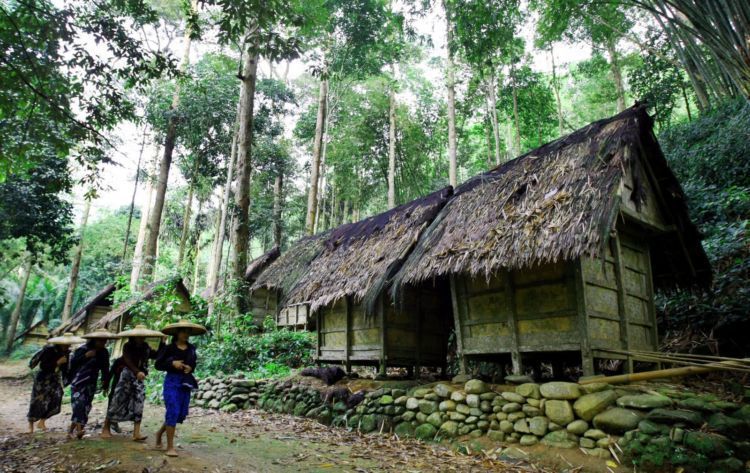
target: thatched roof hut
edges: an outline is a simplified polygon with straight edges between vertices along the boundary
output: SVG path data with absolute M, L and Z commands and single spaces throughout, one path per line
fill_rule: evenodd
M 643 107 L 637 105 L 611 118 L 598 121 L 469 180 L 456 189 L 453 197 L 425 233 L 397 276 L 398 285 L 413 284 L 440 276 L 459 273 L 487 277 L 502 269 L 514 269 L 572 259 L 585 255 L 598 256 L 607 244 L 618 218 L 623 218 L 630 209 L 622 206 L 620 193 L 626 174 L 632 175 L 634 187 L 626 197 L 638 210 L 646 203 L 644 190 L 649 178 L 654 179 L 664 215 L 670 219 L 668 233 L 655 241 L 654 264 L 657 287 L 698 283 L 706 286 L 711 280 L 710 265 L 700 243 L 700 234 L 688 217 L 685 195 L 663 156 L 652 130 L 652 120 Z
M 166 291 L 171 292 L 180 299 L 176 307 L 176 311 L 186 313 L 191 310 L 190 297 L 190 293 L 184 284 L 181 278 L 175 278 L 173 279 L 165 279 L 154 282 L 146 286 L 142 292 L 119 304 L 98 321 L 95 328 L 105 328 L 116 332 L 123 329 L 129 322 L 132 316 L 131 312 L 134 307 L 141 302 L 150 300 Z
M 49 333 L 47 321 L 42 319 L 32 324 L 22 332 L 16 336 L 15 341 L 22 340 L 22 346 L 42 346 L 46 344 L 49 337 Z
M 248 309 L 253 315 L 253 320 L 256 325 L 261 326 L 266 317 L 270 317 L 276 320 L 278 309 L 278 294 L 274 291 L 270 291 L 264 288 L 260 288 L 255 290 L 250 290 L 248 301 Z M 250 262 L 247 267 L 244 276 L 247 285 L 252 286 L 260 274 L 272 264 L 280 255 L 280 249 L 276 246 Z
M 106 286 L 84 304 L 77 312 L 73 314 L 69 321 L 52 330 L 51 335 L 56 336 L 66 332 L 81 334 L 92 330 L 96 324 L 111 308 L 113 303 L 112 296 L 116 288 L 114 284 L 110 284 Z
M 637 105 L 613 117 L 596 122 L 463 183 L 424 233 L 394 279 L 392 294 L 443 281 L 449 281 L 458 352 L 465 371 L 467 358 L 512 363 L 515 373 L 523 369 L 522 359 L 582 362 L 584 374 L 593 374 L 595 358 L 626 358 L 632 370 L 632 350 L 655 350 L 658 344 L 653 288 L 710 284 L 711 267 L 701 245 L 699 232 L 689 219 L 684 194 L 661 151 L 652 130 L 652 121 L 642 106 Z
M 307 271 L 295 285 L 288 298 L 289 303 L 308 303 L 312 312 L 323 306 L 331 304 L 347 296 L 352 296 L 355 303 L 363 302 L 367 311 L 371 313 L 378 298 L 395 272 L 417 242 L 422 232 L 430 223 L 450 197 L 453 188 L 448 187 L 375 216 L 333 229 L 323 242 L 323 248 L 319 255 L 311 262 Z
M 261 272 L 264 270 L 280 256 L 280 250 L 278 246 L 274 246 L 271 250 L 256 258 L 249 263 L 244 274 L 245 279 L 249 284 L 253 284 Z

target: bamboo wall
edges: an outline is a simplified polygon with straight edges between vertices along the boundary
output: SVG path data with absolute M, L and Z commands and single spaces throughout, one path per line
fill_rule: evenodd
M 22 341 L 22 346 L 40 347 L 45 345 L 49 336 L 49 332 L 46 323 L 42 323 L 25 334 Z
M 270 317 L 275 320 L 277 316 L 277 292 L 262 288 L 254 290 L 250 293 L 249 302 L 249 310 L 253 315 L 253 320 L 255 324 L 261 326 L 266 317 Z

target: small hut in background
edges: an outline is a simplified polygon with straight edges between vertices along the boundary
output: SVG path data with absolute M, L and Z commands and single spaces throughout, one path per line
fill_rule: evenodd
M 458 352 L 465 372 L 467 358 L 512 364 L 514 373 L 522 372 L 524 362 L 573 360 L 582 363 L 584 375 L 594 374 L 594 359 L 628 359 L 628 351 L 656 350 L 658 341 L 654 305 L 654 288 L 709 284 L 712 274 L 696 228 L 689 220 L 684 194 L 667 164 L 652 131 L 652 121 L 642 106 L 636 106 L 611 118 L 594 123 L 471 179 L 456 189 L 455 194 L 427 230 L 393 282 L 397 291 L 434 285 L 434 281 L 449 281 Z
M 315 316 L 317 331 L 317 361 L 346 364 L 348 370 L 352 364 L 378 366 L 381 374 L 385 374 L 386 366 L 413 368 L 423 366 L 443 367 L 446 360 L 448 325 L 450 319 L 449 300 L 443 297 L 448 293 L 439 287 L 421 287 L 408 292 L 401 306 L 396 307 L 386 293 L 390 280 L 415 245 L 421 234 L 449 199 L 453 189 L 449 187 L 364 220 L 333 229 L 323 240 L 323 249 L 294 287 L 287 298 L 287 305 L 306 304 Z
M 308 316 L 308 308 L 306 304 L 288 304 L 287 296 L 302 275 L 305 274 L 311 261 L 322 251 L 325 238 L 329 233 L 325 233 L 304 237 L 295 243 L 258 274 L 250 289 L 254 297 L 274 299 L 277 303 L 276 321 L 277 326 L 292 329 L 311 329 L 311 321 Z
M 119 304 L 105 315 L 99 319 L 94 328 L 99 328 L 106 329 L 114 333 L 124 330 L 130 325 L 136 309 L 137 305 L 143 302 L 152 300 L 159 295 L 164 295 L 165 291 L 175 296 L 176 300 L 172 310 L 175 314 L 191 312 L 192 308 L 190 300 L 190 294 L 180 277 L 176 279 L 166 279 L 155 282 L 145 287 L 143 292 Z M 126 340 L 121 340 L 117 339 L 111 351 L 112 356 L 119 356 L 122 350 L 122 346 Z
M 40 347 L 46 345 L 47 340 L 50 336 L 50 333 L 48 329 L 47 321 L 41 320 L 30 326 L 16 337 L 16 341 L 21 340 L 21 345 L 25 347 Z
M 109 284 L 93 297 L 89 300 L 72 316 L 68 322 L 63 324 L 52 331 L 51 335 L 57 336 L 66 332 L 70 332 L 79 335 L 92 331 L 106 314 L 112 310 L 113 302 L 113 294 L 115 290 L 114 284 Z
M 266 317 L 270 317 L 276 319 L 278 308 L 278 293 L 262 288 L 255 290 L 250 289 L 249 300 L 249 310 L 253 315 L 253 320 L 255 324 L 261 326 Z M 280 256 L 280 251 L 278 247 L 274 247 L 269 251 L 250 262 L 246 269 L 244 277 L 248 287 L 252 287 L 260 274 L 264 270 Z

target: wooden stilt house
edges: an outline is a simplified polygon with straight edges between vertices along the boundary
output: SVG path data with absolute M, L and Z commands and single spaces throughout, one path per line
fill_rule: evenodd
M 265 288 L 259 288 L 255 290 L 250 289 L 249 300 L 249 309 L 253 316 L 254 323 L 260 327 L 267 316 L 276 319 L 278 309 L 278 294 Z M 250 262 L 246 269 L 244 277 L 248 287 L 252 287 L 261 273 L 281 255 L 278 246 L 274 248 Z
M 447 201 L 452 191 L 450 187 L 367 219 L 333 229 L 324 241 L 324 247 L 291 291 L 287 299 L 288 304 L 308 304 L 316 319 L 317 333 L 317 361 L 346 364 L 348 370 L 352 364 L 378 366 L 383 375 L 387 366 L 405 367 L 434 366 L 442 367 L 445 363 L 449 320 L 448 300 L 440 297 L 448 292 L 436 287 L 421 287 L 409 292 L 400 306 L 392 304 L 387 292 L 391 277 L 398 269 L 424 230 Z
M 314 327 L 308 316 L 308 304 L 288 304 L 287 296 L 302 275 L 306 273 L 310 262 L 323 250 L 323 243 L 328 234 L 328 232 L 302 238 L 292 245 L 269 264 L 258 274 L 250 288 L 255 297 L 262 297 L 275 300 L 277 305 L 276 316 L 277 326 L 292 329 L 306 329 Z
M 46 345 L 47 340 L 50 336 L 47 323 L 45 320 L 40 320 L 30 326 L 16 337 L 16 341 L 21 340 L 22 346 L 39 347 Z
M 67 323 L 64 323 L 52 331 L 52 336 L 57 336 L 66 332 L 70 332 L 79 335 L 92 331 L 98 323 L 107 313 L 111 311 L 113 304 L 113 296 L 115 289 L 115 285 L 111 284 L 105 287 L 98 293 L 84 304 L 70 319 Z
M 444 280 L 449 282 L 455 331 L 463 370 L 467 359 L 509 362 L 518 374 L 526 363 L 542 358 L 553 362 L 570 358 L 580 360 L 585 375 L 594 374 L 595 359 L 627 359 L 632 350 L 656 350 L 658 341 L 653 298 L 655 288 L 710 283 L 711 271 L 696 228 L 689 220 L 684 194 L 666 162 L 652 131 L 652 121 L 642 106 L 636 106 L 608 119 L 599 121 L 467 181 L 456 189 L 454 196 L 428 228 L 394 280 L 398 291 Z

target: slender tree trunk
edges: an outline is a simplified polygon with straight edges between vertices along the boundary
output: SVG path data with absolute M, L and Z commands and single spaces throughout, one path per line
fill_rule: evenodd
M 512 93 L 513 105 L 514 120 L 515 126 L 515 153 L 516 155 L 520 154 L 521 147 L 520 124 L 518 105 L 517 86 L 516 88 L 515 70 L 512 65 L 511 70 Z
M 126 259 L 131 227 L 134 210 L 135 202 L 141 170 L 141 165 L 147 137 L 147 128 L 144 126 L 142 137 L 142 141 L 138 157 L 136 174 L 130 206 L 123 247 L 123 251 L 121 259 L 123 267 Z
M 283 192 L 283 175 L 282 171 L 279 171 L 275 179 L 274 186 L 274 198 L 273 213 L 274 217 L 273 224 L 273 239 L 275 246 L 281 248 L 282 238 L 282 214 Z
M 342 219 L 341 223 L 344 224 L 350 223 L 349 215 L 350 209 L 350 204 L 349 200 L 344 200 L 343 205 L 343 210 Z
M 617 96 L 617 113 L 624 111 L 626 107 L 625 102 L 625 93 L 621 69 L 619 62 L 619 55 L 616 49 L 615 41 L 609 40 L 606 45 L 608 53 L 610 57 L 610 65 Z
M 146 184 L 146 197 L 141 209 L 141 214 L 138 234 L 133 256 L 133 261 L 131 271 L 130 288 L 135 289 L 140 275 L 140 270 L 142 266 L 143 251 L 146 238 L 149 232 L 149 217 L 152 205 L 154 187 L 150 177 Z M 155 144 L 155 154 L 149 174 L 149 176 L 155 176 L 158 166 L 158 160 L 160 147 L 157 141 Z
M 392 84 L 389 96 L 389 133 L 388 154 L 389 158 L 388 175 L 388 208 L 394 208 L 396 204 L 395 174 L 396 172 L 396 122 L 395 111 L 396 107 L 395 84 Z M 394 82 L 395 80 L 395 68 L 392 64 L 391 69 Z
M 237 284 L 241 286 L 248 261 L 249 231 L 250 181 L 252 161 L 251 149 L 253 136 L 253 116 L 258 57 L 257 52 L 247 52 L 242 74 L 241 109 L 238 137 L 237 168 L 237 188 L 235 196 L 235 204 L 237 208 L 235 223 L 233 229 L 233 244 L 234 250 L 231 269 L 231 275 Z M 244 312 L 244 298 L 241 293 L 236 293 L 234 301 L 235 310 L 238 314 Z
M 164 149 L 159 168 L 159 175 L 156 187 L 156 193 L 153 206 L 149 216 L 149 233 L 146 241 L 141 276 L 138 281 L 151 279 L 153 275 L 163 209 L 165 202 L 170 168 L 176 143 L 177 123 L 176 114 L 171 113 L 164 142 Z M 179 67 L 180 72 L 184 72 L 188 64 L 191 44 L 191 28 L 186 25 L 184 36 L 184 44 L 183 55 Z M 171 110 L 175 111 L 179 106 L 180 100 L 180 85 L 179 80 L 176 84 L 171 106 Z M 197 8 L 196 0 L 192 1 L 192 9 Z
M 490 76 L 490 83 L 488 86 L 489 98 L 490 102 L 489 106 L 490 110 L 490 117 L 492 125 L 494 144 L 494 150 L 495 164 L 498 165 L 501 163 L 500 136 L 497 109 L 497 99 L 496 88 L 495 73 L 493 69 Z
M 324 79 L 320 82 L 318 105 L 318 110 L 316 120 L 315 136 L 313 146 L 313 152 L 311 164 L 310 185 L 308 195 L 308 200 L 306 220 L 306 229 L 308 234 L 314 234 L 315 230 L 315 219 L 318 201 L 318 184 L 322 150 L 324 138 L 324 122 L 326 121 L 327 109 L 328 81 Z
M 446 16 L 446 38 L 447 42 L 446 47 L 447 54 L 446 59 L 446 78 L 447 100 L 448 124 L 448 147 L 449 169 L 449 184 L 454 187 L 457 187 L 457 148 L 456 125 L 455 96 L 455 83 L 453 53 L 451 48 L 453 41 L 453 34 L 450 13 L 447 6 L 447 2 L 443 0 L 443 5 Z
M 193 257 L 193 262 L 192 293 L 197 295 L 198 289 L 198 282 L 200 271 L 199 272 L 200 260 L 200 231 L 197 225 L 194 228 L 195 236 L 194 234 Z M 198 203 L 198 207 L 196 215 L 196 223 L 198 218 L 202 211 L 203 201 L 199 199 Z
M 553 48 L 554 47 L 550 46 L 550 53 L 552 69 L 552 84 L 555 97 L 556 101 L 558 120 L 559 136 L 563 136 L 564 132 L 564 121 L 563 117 L 561 100 L 560 95 L 560 89 L 556 73 L 556 67 Z
M 489 117 L 489 108 L 487 107 L 485 120 L 484 121 L 484 126 L 487 151 L 487 168 L 490 169 L 493 167 L 493 160 L 494 156 L 493 151 L 491 131 L 491 121 Z
M 71 268 L 69 284 L 67 289 L 62 316 L 62 320 L 63 324 L 69 321 L 71 315 L 74 295 L 77 285 L 83 249 L 85 232 L 90 211 L 91 205 L 91 199 L 86 199 L 81 223 L 79 240 L 73 260 Z
M 692 120 L 692 117 L 691 108 L 688 96 L 686 92 L 686 88 L 683 81 L 680 86 L 685 105 L 689 122 L 693 121 Z
M 21 284 L 14 309 L 11 314 L 9 324 L 6 333 L 6 352 L 11 353 L 15 339 L 22 307 L 25 297 L 26 290 L 31 272 L 32 264 L 31 256 L 27 256 L 27 260 L 22 267 Z
M 190 223 L 192 207 L 192 203 L 194 194 L 194 179 L 191 179 L 185 208 L 183 214 L 183 222 L 179 247 L 178 256 L 177 267 L 181 269 L 185 251 L 185 247 L 190 227 Z

